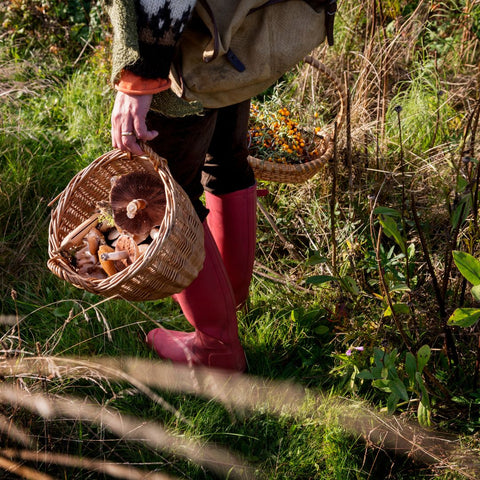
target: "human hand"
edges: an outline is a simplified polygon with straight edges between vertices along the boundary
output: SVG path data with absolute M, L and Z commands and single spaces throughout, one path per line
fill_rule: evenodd
M 125 151 L 130 152 L 135 155 L 143 155 L 144 153 L 138 144 L 136 140 L 150 141 L 158 135 L 158 132 L 154 130 L 148 130 L 146 123 L 146 117 L 151 104 L 153 95 L 149 94 L 139 95 L 133 95 L 117 91 L 116 97 L 111 117 L 111 129 L 112 143 L 113 147 Z

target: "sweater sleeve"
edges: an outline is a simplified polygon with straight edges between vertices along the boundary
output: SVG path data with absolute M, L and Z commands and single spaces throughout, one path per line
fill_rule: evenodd
M 112 82 L 117 83 L 123 71 L 127 70 L 136 75 L 145 79 L 162 78 L 166 79 L 168 76 L 175 46 L 179 39 L 184 28 L 192 13 L 196 0 L 103 0 L 112 25 L 113 34 L 112 57 Z
M 132 64 L 126 66 L 125 68 L 138 76 L 149 79 L 154 78 L 168 78 L 175 45 L 178 41 L 184 28 L 192 13 L 196 0 L 134 0 L 135 11 L 137 20 L 136 28 L 138 39 L 139 58 Z

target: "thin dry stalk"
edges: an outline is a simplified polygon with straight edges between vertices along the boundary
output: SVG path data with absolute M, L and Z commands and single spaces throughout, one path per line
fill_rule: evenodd
M 267 279 L 275 283 L 281 284 L 293 289 L 300 291 L 304 293 L 313 293 L 312 290 L 301 286 L 297 284 L 294 280 L 290 279 L 284 275 L 282 275 L 257 261 L 255 263 L 254 274 Z
M 330 226 L 331 234 L 332 256 L 332 269 L 335 276 L 338 274 L 337 269 L 337 249 L 336 226 L 335 212 L 337 201 L 337 130 L 337 125 L 335 124 L 333 141 L 334 139 L 334 151 L 331 163 L 331 173 L 332 183 L 330 201 Z
M 0 469 L 6 472 L 12 473 L 15 475 L 27 480 L 55 480 L 55 478 L 49 475 L 40 472 L 36 470 L 29 467 L 24 466 L 18 463 L 8 459 L 0 455 Z
M 430 254 L 426 239 L 423 230 L 421 226 L 416 207 L 416 202 L 415 197 L 413 192 L 411 192 L 411 209 L 414 221 L 420 241 L 422 248 L 423 253 L 427 266 L 430 275 L 432 279 L 432 283 L 435 295 L 441 316 L 445 315 L 445 305 L 444 298 L 442 294 L 435 270 L 432 263 Z
M 408 455 L 412 460 L 462 473 L 467 478 L 476 479 L 480 473 L 480 467 L 477 455 L 473 452 L 462 448 L 459 439 L 454 436 L 447 437 L 395 417 L 378 415 L 363 404 L 305 391 L 303 387 L 287 381 L 271 381 L 239 374 L 226 374 L 215 370 L 174 365 L 133 358 L 98 358 L 93 362 L 86 360 L 58 358 L 38 358 L 4 361 L 0 363 L 0 372 L 12 375 L 22 372 L 36 373 L 40 375 L 80 375 L 80 371 L 74 367 L 77 363 L 83 367 L 91 364 L 92 369 L 104 368 L 113 375 L 112 379 L 135 377 L 137 382 L 142 382 L 153 387 L 193 394 L 222 403 L 227 407 L 245 411 L 258 410 L 322 422 L 335 416 L 344 429 L 355 435 L 359 434 L 371 440 L 375 448 L 388 448 L 397 454 Z M 157 424 L 141 422 L 112 411 L 67 397 L 60 399 L 37 394 L 33 395 L 5 385 L 0 390 L 1 401 L 31 409 L 48 419 L 69 417 L 98 421 L 125 439 L 139 441 L 163 449 L 168 441 L 166 449 L 178 455 L 186 455 L 200 464 L 219 467 L 218 462 L 222 464 L 216 471 L 225 473 L 229 464 L 244 468 L 243 473 L 250 471 L 229 452 L 214 450 L 167 435 Z
M 128 480 L 175 480 L 179 477 L 175 477 L 161 473 L 143 470 L 121 464 L 75 456 L 49 452 L 39 452 L 28 450 L 5 449 L 0 451 L 0 458 L 5 457 L 49 465 L 58 465 L 92 471 L 112 476 L 113 477 Z
M 69 418 L 98 424 L 116 434 L 125 441 L 142 442 L 156 449 L 164 450 L 186 458 L 213 471 L 222 476 L 229 475 L 229 478 L 253 478 L 251 468 L 237 456 L 224 448 L 206 446 L 192 440 L 171 435 L 159 423 L 149 422 L 130 416 L 121 414 L 113 410 L 67 396 L 59 397 L 53 397 L 40 394 L 30 394 L 17 388 L 2 385 L 0 389 L 0 402 L 24 408 L 36 413 L 46 419 Z
M 33 442 L 31 438 L 25 430 L 18 427 L 13 423 L 13 421 L 2 414 L 0 414 L 0 431 L 17 442 L 21 444 L 26 447 L 33 448 Z
M 377 267 L 379 275 L 380 284 L 382 289 L 383 295 L 391 311 L 391 314 L 398 331 L 405 345 L 410 352 L 413 353 L 412 345 L 404 329 L 395 312 L 394 306 L 387 283 L 386 282 L 380 255 L 381 248 L 382 228 L 380 225 L 377 236 L 377 240 L 375 252 L 376 254 Z
M 275 232 L 284 245 L 286 249 L 287 249 L 294 259 L 299 261 L 303 260 L 302 258 L 296 250 L 293 244 L 289 242 L 279 229 L 274 220 L 262 203 L 258 198 L 257 200 L 257 205 L 269 224 Z

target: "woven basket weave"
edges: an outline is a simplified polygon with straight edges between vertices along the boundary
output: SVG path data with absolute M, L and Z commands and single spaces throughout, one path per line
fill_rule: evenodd
M 114 150 L 99 157 L 83 170 L 74 176 L 65 189 L 52 203 L 58 200 L 58 205 L 52 213 L 49 229 L 49 253 L 48 268 L 59 277 L 84 290 L 107 297 L 119 297 L 132 301 L 141 301 L 161 299 L 181 291 L 195 279 L 202 267 L 204 259 L 203 230 L 201 223 L 187 195 L 171 176 L 166 161 L 154 153 L 149 146 L 143 145 L 146 156 L 132 157 L 118 150 Z M 125 269 L 105 279 L 100 280 L 87 278 L 79 275 L 69 261 L 59 250 L 61 242 L 71 231 L 94 213 L 97 201 L 109 201 L 112 177 L 134 172 L 153 172 L 160 177 L 164 185 L 166 198 L 166 211 L 158 235 L 149 246 L 145 253 Z
M 333 135 L 329 133 L 324 133 L 322 137 L 317 136 L 319 154 L 316 158 L 301 164 L 283 164 L 258 158 L 253 156 L 248 156 L 248 161 L 254 172 L 256 179 L 281 183 L 301 183 L 307 180 L 320 171 L 332 157 L 334 153 L 334 142 Z M 338 113 L 332 125 L 336 125 L 337 133 L 343 124 L 345 115 L 347 102 L 345 89 L 339 80 L 330 69 L 311 56 L 306 56 L 304 61 L 309 64 L 323 74 L 331 81 L 339 100 L 340 106 Z M 328 126 L 324 128 L 328 131 Z

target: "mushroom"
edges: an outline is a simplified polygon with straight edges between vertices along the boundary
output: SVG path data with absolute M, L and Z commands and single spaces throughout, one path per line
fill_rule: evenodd
M 90 230 L 93 228 L 95 228 L 98 223 L 99 219 L 99 213 L 95 213 L 92 215 L 79 225 L 66 236 L 63 240 L 60 245 L 59 251 L 66 251 L 73 247 L 80 245 L 82 241 Z
M 99 264 L 95 264 L 93 265 L 86 266 L 79 269 L 78 273 L 83 276 L 93 279 L 101 280 L 107 278 L 107 273 L 103 270 Z
M 108 240 L 112 242 L 116 240 L 120 235 L 120 231 L 119 233 L 118 229 L 114 228 L 115 229 L 110 230 L 107 235 Z
M 97 262 L 96 255 L 91 255 L 89 247 L 87 243 L 85 246 L 76 252 L 75 257 L 78 274 L 82 274 L 87 273 L 88 269 L 94 266 Z
M 133 238 L 129 235 L 123 234 L 118 238 L 115 249 L 111 248 L 100 254 L 100 261 L 108 262 L 112 261 L 117 272 L 122 270 L 133 263 L 138 258 L 140 253 L 138 246 Z
M 113 248 L 106 244 L 104 245 L 100 245 L 98 252 L 99 261 L 101 266 L 108 276 L 114 275 L 118 271 L 115 266 L 113 259 L 108 258 L 110 254 L 116 251 Z
M 139 256 L 144 254 L 149 247 L 150 245 L 147 243 L 143 243 L 139 245 L 138 244 Z
M 154 240 L 158 237 L 160 230 L 161 229 L 157 226 L 154 226 L 150 231 L 150 233 L 149 234 L 152 239 L 153 240 Z
M 165 213 L 166 199 L 164 186 L 160 177 L 151 173 L 143 172 L 133 172 L 122 176 L 116 179 L 112 186 L 110 194 L 110 202 L 112 209 L 115 223 L 120 231 L 130 234 L 133 237 L 136 243 L 140 243 L 148 237 L 151 229 L 161 223 Z
M 100 244 L 105 242 L 104 236 L 102 234 L 98 229 L 94 228 L 93 228 L 86 234 L 85 238 L 87 242 L 89 250 L 92 255 L 97 255 L 97 253 L 99 249 Z

